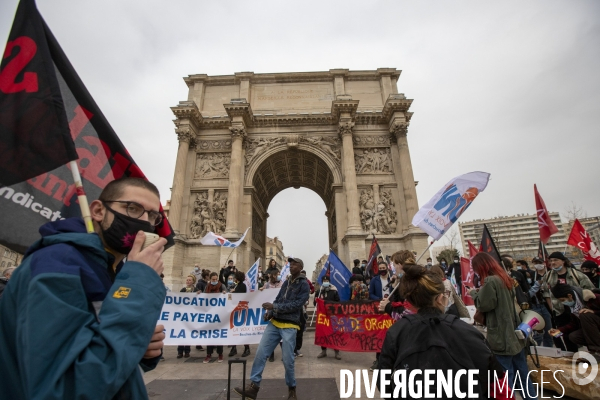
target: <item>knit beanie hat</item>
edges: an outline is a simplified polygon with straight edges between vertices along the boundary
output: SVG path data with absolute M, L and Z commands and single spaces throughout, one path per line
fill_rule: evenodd
M 559 259 L 563 261 L 567 261 L 567 258 L 562 254 L 564 253 L 558 252 L 552 252 L 554 253 L 550 254 L 549 259 L 555 258 L 553 259 Z

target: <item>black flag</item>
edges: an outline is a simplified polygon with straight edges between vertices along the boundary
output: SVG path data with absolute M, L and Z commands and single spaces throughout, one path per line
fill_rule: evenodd
M 36 8 L 34 0 L 20 1 L 0 68 L 0 185 L 12 185 L 56 168 L 78 158 L 70 132 L 64 104 L 60 95 L 59 85 L 54 66 L 51 60 L 50 51 L 47 45 L 47 28 Z
M 51 99 L 57 111 L 54 117 L 59 127 L 67 126 L 65 143 L 69 142 L 75 148 L 65 151 L 66 144 L 57 145 L 56 152 L 67 154 L 56 158 L 61 162 L 37 167 L 38 148 L 34 146 L 32 154 L 23 155 L 22 169 L 26 169 L 33 165 L 37 168 L 34 173 L 27 172 L 26 180 L 9 186 L 3 179 L 0 188 L 0 227 L 0 243 L 21 253 L 39 237 L 38 230 L 44 223 L 64 218 L 81 216 L 71 172 L 66 162 L 76 159 L 82 178 L 84 189 L 90 200 L 97 199 L 103 188 L 112 180 L 127 176 L 145 178 L 87 90 L 38 11 L 33 0 L 22 0 L 19 5 L 7 48 L 12 48 L 15 38 L 30 37 L 36 44 L 35 62 L 26 64 L 12 82 L 23 82 L 27 72 L 38 74 L 38 89 L 44 89 L 47 93 L 35 100 L 27 101 L 27 86 L 21 94 L 22 98 L 2 93 L 2 145 L 9 146 L 4 141 L 4 125 L 16 126 L 14 136 L 29 135 L 28 125 L 20 123 L 17 117 L 23 115 L 23 120 L 35 122 L 34 131 L 40 135 L 42 122 L 54 126 L 37 115 L 45 113 L 29 108 L 34 106 L 43 109 L 43 99 Z M 163 217 L 163 221 L 156 229 L 156 233 L 168 240 L 167 246 L 174 244 L 173 233 L 167 219 Z M 2 64 L 3 68 L 0 74 L 5 81 L 10 81 L 11 61 L 18 56 L 16 50 L 11 52 L 9 61 Z M 55 81 L 47 82 L 42 77 L 51 76 Z M 64 136 L 58 135 L 53 141 L 60 142 L 58 138 Z M 10 151 L 2 149 L 2 154 Z M 37 68 L 46 68 L 45 72 Z
M 502 266 L 502 262 L 499 253 L 491 235 L 485 223 L 480 246 L 479 251 L 480 252 L 488 253 L 491 256 Z

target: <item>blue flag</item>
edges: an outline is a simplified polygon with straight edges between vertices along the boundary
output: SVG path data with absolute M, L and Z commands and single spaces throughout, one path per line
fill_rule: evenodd
M 253 292 L 257 290 L 258 288 L 258 281 L 257 283 L 258 271 L 261 258 L 258 258 L 256 261 L 248 271 L 246 274 L 245 282 L 247 289 L 248 292 Z
M 350 289 L 349 280 L 352 275 L 351 271 L 346 267 L 333 251 L 330 251 L 329 256 L 318 278 L 319 284 L 322 284 L 322 277 L 329 274 L 331 284 L 337 288 L 341 301 L 349 301 L 351 292 Z

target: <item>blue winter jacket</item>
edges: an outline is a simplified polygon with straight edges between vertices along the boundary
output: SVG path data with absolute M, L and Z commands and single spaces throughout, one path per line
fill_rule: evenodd
M 372 300 L 382 300 L 383 298 L 383 289 L 381 279 L 379 275 L 378 275 L 371 279 L 369 286 L 369 299 Z
M 14 272 L 0 302 L 0 374 L 3 382 L 0 399 L 148 399 L 141 371 L 154 368 L 160 357 L 149 360 L 142 359 L 152 336 L 165 298 L 165 289 L 157 273 L 144 263 L 126 261 L 116 272 L 116 278 L 112 270 L 113 257 L 105 251 L 98 235 L 86 233 L 83 220 L 74 218 L 48 223 L 40 228 L 42 238 L 30 247 L 21 265 Z

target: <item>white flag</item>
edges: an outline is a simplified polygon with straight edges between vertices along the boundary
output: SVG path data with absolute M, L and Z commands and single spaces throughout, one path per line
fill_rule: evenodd
M 246 277 L 244 282 L 247 288 L 248 293 L 249 292 L 253 292 L 257 290 L 258 288 L 258 273 L 260 261 L 260 257 L 256 261 L 248 271 L 246 274 Z
M 459 176 L 454 178 L 438 191 L 435 196 L 416 213 L 411 224 L 420 228 L 436 240 L 440 239 L 464 212 L 474 200 L 486 187 L 489 180 L 490 174 L 485 172 L 476 171 Z
M 200 243 L 204 245 L 208 245 L 228 247 L 234 248 L 239 246 L 243 241 L 247 233 L 250 228 L 247 228 L 241 238 L 237 241 L 233 243 L 223 237 L 212 232 L 208 232 L 204 237 L 200 239 Z
M 290 265 L 289 260 L 284 266 L 282 269 L 281 274 L 281 280 L 282 282 L 285 281 L 285 280 L 289 274 L 290 270 Z

